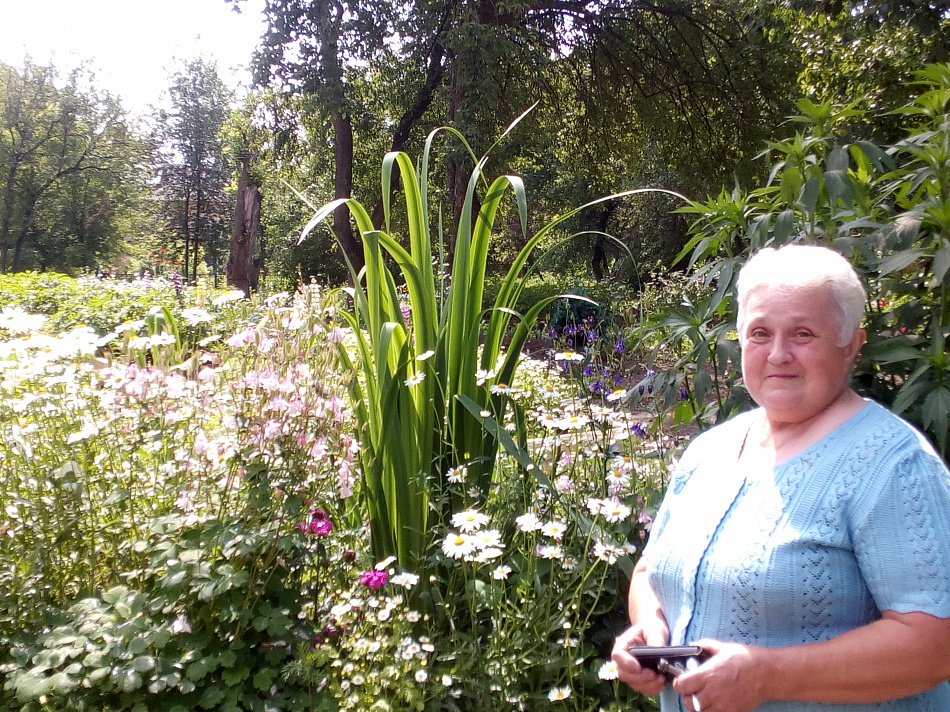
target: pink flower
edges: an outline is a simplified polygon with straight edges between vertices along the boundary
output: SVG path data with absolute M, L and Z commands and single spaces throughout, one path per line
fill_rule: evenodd
M 322 536 L 328 536 L 333 529 L 333 524 L 331 520 L 327 519 L 318 519 L 311 522 L 310 527 L 310 532 Z
M 383 570 L 370 570 L 362 572 L 359 582 L 373 589 L 379 589 L 387 583 L 388 583 L 389 575 L 387 571 Z
M 277 420 L 271 420 L 264 425 L 263 434 L 264 439 L 270 440 L 279 436 L 281 432 L 281 423 Z

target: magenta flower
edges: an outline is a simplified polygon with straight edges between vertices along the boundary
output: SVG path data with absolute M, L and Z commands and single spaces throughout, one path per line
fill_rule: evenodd
M 333 524 L 331 520 L 327 519 L 316 519 L 310 523 L 310 532 L 322 536 L 327 536 L 333 529 Z
M 359 582 L 373 589 L 378 589 L 388 583 L 389 575 L 385 570 L 369 570 L 362 573 Z

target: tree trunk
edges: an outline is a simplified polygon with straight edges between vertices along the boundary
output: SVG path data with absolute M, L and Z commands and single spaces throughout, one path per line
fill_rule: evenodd
M 18 163 L 14 162 L 10 169 L 7 179 L 4 191 L 3 208 L 2 217 L 0 217 L 0 273 L 4 273 L 7 271 L 8 247 L 8 241 L 12 216 L 14 197 L 14 192 L 13 188 L 15 175 Z
M 259 188 L 250 178 L 249 167 L 250 156 L 244 154 L 241 158 L 241 168 L 238 180 L 234 225 L 226 271 L 227 283 L 243 291 L 247 297 L 258 288 L 259 263 L 255 258 L 261 227 L 261 194 Z
M 184 246 L 184 277 L 187 281 L 187 270 L 190 254 L 189 250 L 190 246 L 190 213 L 191 191 L 190 186 L 186 187 L 185 196 L 184 208 L 182 216 L 183 222 Z
M 353 130 L 349 115 L 340 110 L 333 113 L 335 174 L 334 179 L 334 198 L 351 198 L 353 168 Z M 362 242 L 355 237 L 350 221 L 349 207 L 343 205 L 334 210 L 332 228 L 342 253 L 354 271 L 354 275 L 359 273 L 364 265 Z

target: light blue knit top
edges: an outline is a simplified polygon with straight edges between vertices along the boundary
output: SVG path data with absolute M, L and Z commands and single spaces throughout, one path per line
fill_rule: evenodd
M 810 448 L 766 471 L 754 471 L 736 465 L 742 442 L 762 411 L 747 412 L 697 437 L 682 456 L 656 519 L 646 551 L 649 581 L 658 596 L 671 631 L 671 645 L 707 638 L 772 647 L 824 640 L 879 618 L 881 610 L 919 611 L 950 618 L 950 473 L 925 438 L 908 424 L 874 402 L 868 405 Z M 757 708 L 761 712 L 854 712 L 866 710 L 950 712 L 950 686 L 946 683 L 919 695 L 876 704 L 836 704 L 771 701 Z M 661 696 L 662 712 L 681 711 L 680 698 L 668 687 Z

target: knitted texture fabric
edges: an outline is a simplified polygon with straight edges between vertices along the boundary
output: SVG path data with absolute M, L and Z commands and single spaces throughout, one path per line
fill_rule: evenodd
M 868 405 L 818 442 L 774 467 L 740 465 L 738 455 L 750 427 L 762 417 L 761 410 L 743 414 L 698 437 L 683 455 L 657 516 L 646 552 L 649 580 L 660 601 L 671 632 L 671 645 L 705 638 L 773 647 L 822 641 L 878 619 L 882 610 L 925 612 L 940 617 L 950 617 L 950 473 L 924 437 L 907 423 L 874 402 Z M 945 683 L 920 695 L 874 704 L 836 704 L 771 701 L 759 707 L 760 712 L 885 710 L 889 712 L 950 712 L 950 685 Z M 662 712 L 685 709 L 669 687 L 661 696 Z

